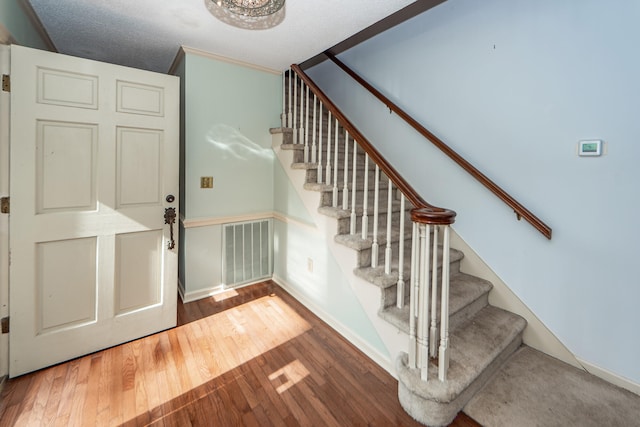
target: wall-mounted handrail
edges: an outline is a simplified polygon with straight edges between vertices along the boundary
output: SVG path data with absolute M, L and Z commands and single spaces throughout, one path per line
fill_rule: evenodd
M 456 212 L 448 209 L 434 206 L 426 202 L 383 157 L 325 94 L 302 70 L 299 66 L 294 64 L 291 67 L 298 75 L 301 79 L 341 124 L 346 131 L 359 143 L 362 148 L 369 156 L 380 168 L 393 183 L 415 207 L 411 213 L 412 220 L 416 222 L 437 225 L 444 225 L 454 223 Z
M 492 192 L 505 203 L 513 209 L 518 219 L 523 218 L 527 221 L 548 239 L 552 238 L 552 229 L 499 186 L 436 136 L 399 107 L 346 65 L 329 52 L 324 53 L 339 67 L 377 98 L 418 132 L 427 139 Z

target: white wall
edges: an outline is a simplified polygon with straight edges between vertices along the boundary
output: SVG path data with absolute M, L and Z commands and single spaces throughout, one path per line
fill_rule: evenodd
M 308 72 L 351 119 L 429 201 L 458 211 L 455 229 L 534 312 L 579 358 L 640 384 L 640 341 L 638 337 L 640 289 L 633 267 L 640 252 L 640 198 L 637 186 L 640 174 L 634 163 L 640 155 L 640 121 L 635 117 L 640 109 L 640 58 L 637 54 L 637 42 L 640 38 L 640 3 L 625 0 L 601 1 L 451 0 L 340 55 L 341 59 L 455 149 L 553 228 L 553 238 L 550 242 L 524 221 L 518 222 L 510 209 L 384 108 L 376 104 L 329 60 Z M 575 145 L 582 139 L 604 139 L 608 153 L 600 158 L 578 158 Z
M 183 81 L 183 157 L 181 190 L 184 204 L 181 208 L 182 223 L 180 240 L 181 266 L 180 277 L 183 295 L 188 299 L 204 296 L 222 285 L 221 251 L 222 245 L 221 222 L 232 222 L 248 215 L 271 213 L 273 209 L 273 166 L 274 160 L 269 129 L 278 126 L 281 103 L 281 79 L 280 75 L 187 52 L 177 71 Z M 200 189 L 200 178 L 204 176 L 212 176 L 214 180 L 213 189 Z

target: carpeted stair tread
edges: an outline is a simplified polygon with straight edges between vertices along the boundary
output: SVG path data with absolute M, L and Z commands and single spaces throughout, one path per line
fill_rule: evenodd
M 486 296 L 493 286 L 490 282 L 477 277 L 462 273 L 456 273 L 451 275 L 450 280 L 449 304 L 450 316 L 453 320 L 457 314 L 471 306 L 474 302 L 479 300 Z M 383 309 L 379 313 L 381 317 L 397 327 L 404 332 L 409 333 L 409 307 L 406 303 L 403 308 L 399 308 L 395 305 L 390 306 Z M 440 322 L 440 301 L 438 300 L 436 314 L 438 325 Z M 450 326 L 452 330 L 457 327 L 456 322 L 450 320 Z M 488 301 L 484 298 L 478 308 L 482 308 Z M 408 293 L 410 285 L 408 281 L 405 284 L 405 292 Z M 473 312 L 461 317 L 465 319 L 476 313 Z
M 333 237 L 336 242 L 356 250 L 363 250 L 371 248 L 373 241 L 373 236 L 372 231 L 369 232 L 367 238 L 363 240 L 359 229 L 355 234 L 338 234 Z M 410 247 L 412 235 L 411 230 L 405 227 L 404 233 L 405 243 L 405 258 L 410 257 Z M 377 240 L 380 250 L 384 250 L 387 242 L 387 235 L 386 230 L 382 230 L 378 229 L 378 240 Z M 399 227 L 392 227 L 390 239 L 392 244 L 399 242 L 400 234 Z
M 464 408 L 464 412 L 484 426 L 516 426 L 520 427 L 537 426 L 576 426 L 587 427 L 640 425 L 640 396 L 606 382 L 592 375 L 527 346 L 523 346 L 516 351 L 491 380 Z
M 308 182 L 303 185 L 304 189 L 313 191 L 322 192 L 333 192 L 333 184 L 320 183 L 314 182 Z M 361 193 L 364 189 L 364 185 L 361 179 L 356 184 L 356 190 Z M 384 181 L 380 183 L 379 188 L 381 190 L 386 190 L 388 187 L 388 183 Z M 348 183 L 348 189 L 352 191 L 352 183 L 350 180 Z M 341 195 L 343 188 L 342 182 L 338 189 Z M 372 193 L 374 192 L 373 185 L 367 190 Z M 373 201 L 373 197 L 369 197 L 370 205 Z M 386 203 L 386 196 L 384 199 Z
M 399 375 L 409 381 L 416 382 L 414 392 L 424 397 L 443 403 L 450 402 L 472 383 L 483 370 L 515 339 L 521 334 L 526 325 L 526 321 L 520 316 L 492 306 L 487 306 L 466 324 L 455 330 L 450 332 L 450 364 L 446 382 L 434 381 L 422 382 L 419 371 L 407 368 L 405 363 Z M 432 363 L 429 368 L 430 378 L 437 378 L 437 366 Z
M 354 274 L 382 288 L 386 288 L 395 285 L 398 280 L 398 265 L 397 259 L 392 261 L 391 266 L 391 274 L 384 274 L 384 264 L 373 267 L 360 267 L 354 269 Z M 405 251 L 404 270 L 404 278 L 407 282 L 410 275 L 410 252 Z M 450 263 L 452 264 L 461 260 L 464 256 L 461 251 L 451 248 L 450 253 Z M 378 250 L 384 251 L 384 247 L 382 247 Z M 438 260 L 442 260 L 440 256 Z
M 348 218 L 351 214 L 351 210 L 342 209 L 340 202 L 339 207 L 327 206 L 321 206 L 318 208 L 318 212 L 333 218 Z M 396 201 L 393 201 L 392 206 L 392 213 L 396 213 L 400 211 L 400 202 Z M 367 210 L 369 218 L 369 223 L 373 224 L 373 206 L 369 205 Z M 378 210 L 379 214 L 385 214 L 387 211 L 387 204 L 385 203 L 379 206 Z M 361 215 L 363 211 L 363 206 L 360 204 L 356 204 L 355 211 L 357 215 Z M 384 228 L 387 224 L 379 224 L 379 230 Z M 405 207 L 405 212 L 411 208 Z

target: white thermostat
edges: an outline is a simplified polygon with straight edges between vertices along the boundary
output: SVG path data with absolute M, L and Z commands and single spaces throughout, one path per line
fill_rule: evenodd
M 602 140 L 585 140 L 579 141 L 578 152 L 579 156 L 600 156 L 602 153 Z

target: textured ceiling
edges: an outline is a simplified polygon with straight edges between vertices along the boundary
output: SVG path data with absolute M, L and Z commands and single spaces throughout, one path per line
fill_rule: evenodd
M 28 0 L 57 49 L 61 53 L 159 72 L 168 71 L 181 45 L 275 70 L 283 70 L 293 63 L 299 63 L 323 51 L 415 1 L 412 0 L 287 0 L 284 7 L 282 23 L 272 28 L 259 30 L 238 28 L 215 18 L 206 7 L 204 0 Z

